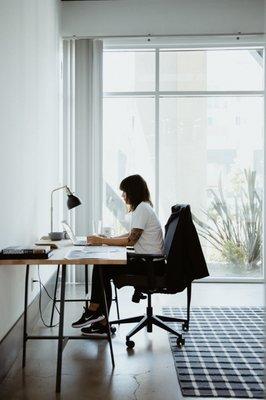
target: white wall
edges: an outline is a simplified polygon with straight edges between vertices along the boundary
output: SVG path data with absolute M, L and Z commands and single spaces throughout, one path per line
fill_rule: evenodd
M 32 243 L 42 235 L 49 232 L 49 192 L 59 184 L 58 168 L 59 96 L 59 46 L 60 0 L 2 0 L 0 6 L 0 89 L 0 181 L 1 193 L 0 216 L 0 248 L 9 245 Z M 25 267 L 0 267 L 0 339 L 4 336 L 21 314 L 23 310 L 24 280 Z M 51 275 L 55 267 L 43 267 L 41 273 L 44 283 Z M 30 294 L 30 300 L 38 293 L 37 286 Z M 36 277 L 36 270 L 34 266 L 32 274 Z
M 263 14 L 264 0 L 115 0 L 111 1 L 71 1 L 63 2 L 62 15 L 62 36 L 127 35 L 168 34 L 190 34 L 246 32 L 263 32 Z

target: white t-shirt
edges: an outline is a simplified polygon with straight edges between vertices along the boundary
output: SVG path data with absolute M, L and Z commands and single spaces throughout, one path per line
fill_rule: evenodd
M 134 248 L 136 253 L 151 254 L 163 254 L 163 235 L 161 226 L 159 221 L 153 209 L 148 202 L 141 202 L 132 213 L 131 224 L 131 229 L 135 228 L 144 230 L 143 231 L 138 241 L 135 243 Z

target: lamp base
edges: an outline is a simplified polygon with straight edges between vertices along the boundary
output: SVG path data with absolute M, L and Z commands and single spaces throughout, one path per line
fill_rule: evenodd
M 64 239 L 64 232 L 51 232 L 49 233 L 49 237 L 52 241 L 56 241 Z

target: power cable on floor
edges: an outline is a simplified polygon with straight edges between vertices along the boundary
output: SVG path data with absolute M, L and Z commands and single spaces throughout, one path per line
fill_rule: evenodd
M 52 325 L 46 323 L 43 316 L 42 309 L 42 288 L 44 289 L 48 297 L 53 301 L 55 301 L 49 293 L 45 286 L 42 282 L 41 280 L 40 273 L 39 264 L 38 267 L 38 280 L 33 280 L 33 282 L 38 282 L 39 284 L 40 291 L 39 300 L 39 311 L 41 320 L 44 326 L 50 328 L 55 327 L 59 325 L 59 323 Z M 60 315 L 60 312 L 55 303 L 55 308 L 59 315 Z

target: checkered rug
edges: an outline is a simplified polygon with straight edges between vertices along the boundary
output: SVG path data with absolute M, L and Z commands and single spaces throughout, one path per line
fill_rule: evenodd
M 175 336 L 170 335 L 170 343 L 177 373 L 183 396 L 210 397 L 264 398 L 263 388 L 264 366 L 264 309 L 239 307 L 221 308 L 216 307 L 208 308 L 192 308 L 191 312 L 190 331 L 183 333 L 186 343 L 182 349 L 177 348 Z M 186 309 L 180 308 L 163 308 L 164 315 L 180 318 L 185 318 Z M 170 324 L 180 330 L 180 324 L 175 325 Z

